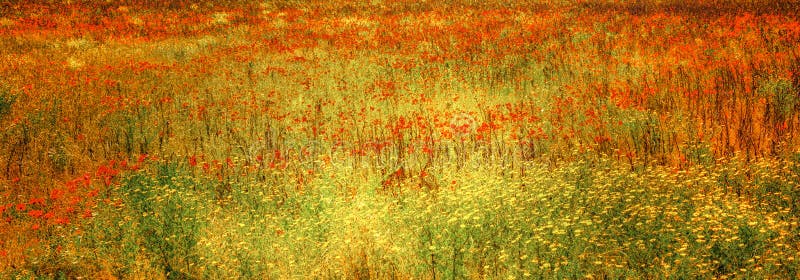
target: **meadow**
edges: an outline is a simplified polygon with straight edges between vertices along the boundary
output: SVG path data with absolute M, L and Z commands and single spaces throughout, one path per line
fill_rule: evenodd
M 530 0 L 485 0 L 257 1 L 33 0 L 0 5 L 0 279 L 793 279 L 800 278 L 800 10 L 797 0 L 706 0 L 690 3 L 674 0 Z

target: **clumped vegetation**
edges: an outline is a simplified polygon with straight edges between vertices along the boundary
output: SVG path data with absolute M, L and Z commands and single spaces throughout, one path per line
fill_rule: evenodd
M 790 279 L 800 277 L 800 131 L 800 24 L 795 1 L 546 1 L 371 1 L 344 3 L 325 1 L 47 1 L 13 1 L 0 7 L 0 157 L 0 279 L 274 279 L 301 278 L 339 279 L 720 278 Z

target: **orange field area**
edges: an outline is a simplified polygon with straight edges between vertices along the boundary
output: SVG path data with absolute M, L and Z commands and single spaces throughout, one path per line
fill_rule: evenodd
M 792 279 L 800 277 L 800 4 L 795 0 L 633 0 L 276 1 L 15 0 L 0 4 L 0 279 L 452 279 Z

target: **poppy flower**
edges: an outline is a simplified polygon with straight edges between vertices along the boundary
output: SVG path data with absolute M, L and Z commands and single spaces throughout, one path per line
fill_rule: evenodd
M 44 211 L 40 210 L 32 210 L 28 212 L 28 216 L 32 217 L 33 218 L 38 218 L 44 215 Z

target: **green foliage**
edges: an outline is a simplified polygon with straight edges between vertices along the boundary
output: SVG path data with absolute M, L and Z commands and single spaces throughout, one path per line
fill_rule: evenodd
M 11 112 L 11 109 L 16 100 L 16 96 L 15 95 L 11 95 L 7 90 L 0 90 L 0 119 L 7 115 Z
M 796 111 L 798 107 L 799 100 L 797 94 L 797 90 L 790 80 L 782 79 L 773 79 L 762 83 L 758 91 L 759 95 L 766 97 L 771 104 L 775 107 L 774 112 L 778 120 L 784 120 L 791 117 Z
M 22 84 L 31 76 L 47 77 L 33 82 L 19 104 L 16 96 L 0 91 L 0 122 L 19 109 L 20 122 L 2 132 L 3 195 L 16 200 L 4 204 L 2 233 L 28 229 L 31 213 L 12 209 L 28 195 L 47 198 L 47 188 L 39 189 L 32 172 L 51 183 L 105 161 L 148 155 L 123 174 L 118 186 L 103 188 L 95 177 L 87 189 L 100 188 L 99 199 L 70 205 L 96 216 L 27 237 L 49 241 L 33 259 L 15 261 L 26 266 L 0 273 L 0 278 L 103 278 L 90 273 L 111 271 L 117 278 L 220 279 L 312 278 L 317 279 L 514 279 L 789 278 L 798 276 L 800 154 L 785 161 L 754 158 L 769 150 L 791 151 L 797 143 L 798 79 L 783 75 L 793 69 L 777 59 L 796 50 L 789 27 L 764 25 L 784 19 L 759 12 L 738 17 L 732 30 L 727 17 L 714 20 L 694 15 L 697 11 L 671 0 L 662 4 L 620 3 L 573 4 L 561 10 L 551 1 L 524 8 L 508 1 L 459 0 L 446 4 L 412 1 L 341 3 L 267 0 L 239 10 L 240 0 L 228 1 L 225 8 L 206 1 L 177 1 L 148 5 L 126 1 L 87 6 L 92 22 L 128 26 L 111 38 L 104 27 L 80 30 L 84 37 L 109 39 L 79 48 L 60 31 L 47 36 L 25 36 L 7 44 L 10 52 L 27 51 L 12 68 L 23 74 L 8 80 Z M 29 20 L 22 13 L 0 20 L 9 30 L 50 23 L 43 14 Z M 66 60 L 68 75 L 39 75 L 36 68 Z M 464 113 L 474 117 L 462 132 L 452 121 Z M 165 25 L 160 9 L 186 10 L 169 17 Z M 49 164 L 56 173 L 29 168 L 39 163 Z M 52 15 L 54 22 L 84 22 Z M 747 160 L 734 156 L 737 150 L 747 150 Z M 0 242 L 1 249 L 27 246 Z M 377 192 L 388 184 L 400 191 Z M 125 15 L 119 23 L 106 14 Z
M 683 149 L 683 153 L 686 157 L 687 161 L 696 164 L 704 165 L 705 166 L 709 166 L 714 163 L 714 156 L 709 145 L 703 142 L 698 141 L 689 145 L 688 145 Z
M 205 191 L 204 185 L 197 182 L 188 177 L 174 164 L 163 164 L 156 167 L 157 173 L 155 177 L 138 174 L 126 179 L 119 188 L 120 196 L 124 197 L 134 219 L 136 234 L 141 240 L 137 240 L 163 270 L 165 275 L 169 279 L 181 279 L 193 269 L 192 264 L 199 260 L 195 250 L 201 231 L 205 225 L 204 220 L 204 204 L 211 200 Z

